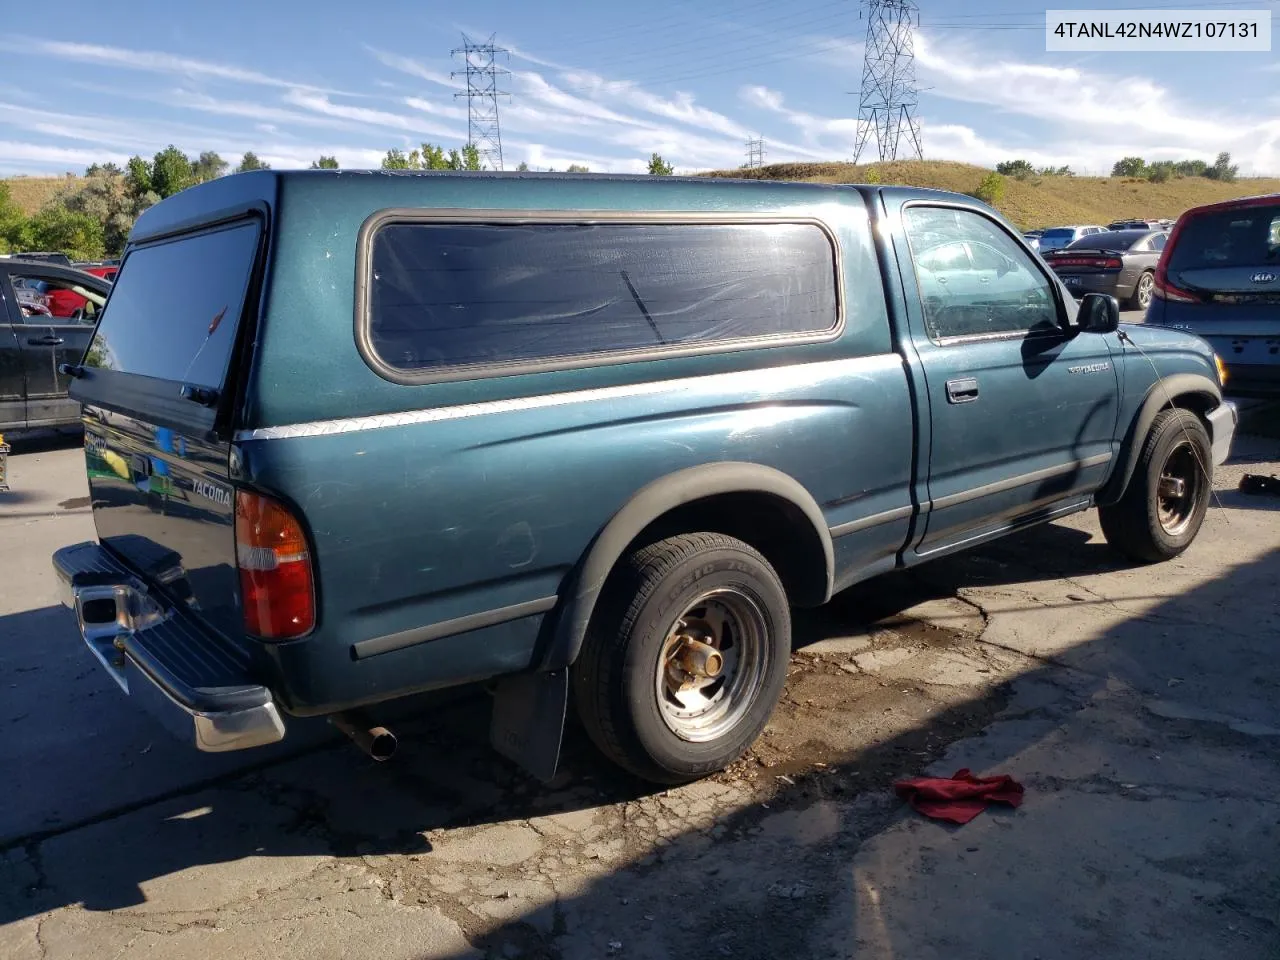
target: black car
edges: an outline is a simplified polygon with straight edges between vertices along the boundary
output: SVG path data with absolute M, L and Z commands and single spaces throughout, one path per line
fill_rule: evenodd
M 59 252 L 25 252 L 20 254 L 12 255 L 12 258 L 32 262 L 49 263 L 66 266 L 73 265 L 70 259 L 66 254 Z
M 59 363 L 79 364 L 91 340 L 97 318 L 111 288 L 111 283 L 92 274 L 60 265 L 16 258 L 0 258 L 0 432 L 28 428 L 71 425 L 80 423 L 80 406 L 67 395 L 69 378 L 58 372 Z
M 1124 302 L 1129 309 L 1146 310 L 1151 301 L 1155 269 L 1168 237 L 1166 231 L 1145 229 L 1112 231 L 1085 237 L 1062 249 L 1044 254 L 1044 259 L 1077 299 L 1089 292 L 1109 294 Z

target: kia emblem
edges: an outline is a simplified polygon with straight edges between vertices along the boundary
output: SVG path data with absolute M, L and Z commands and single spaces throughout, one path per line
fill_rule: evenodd
M 1255 274 L 1250 278 L 1252 283 L 1269 283 L 1276 279 L 1275 274 L 1268 272 L 1261 272 Z

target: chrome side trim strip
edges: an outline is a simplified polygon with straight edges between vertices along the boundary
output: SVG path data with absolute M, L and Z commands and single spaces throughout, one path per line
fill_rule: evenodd
M 862 357 L 631 384 L 367 416 L 317 421 L 236 431 L 235 442 L 324 436 L 568 405 L 688 391 L 697 389 L 750 392 L 753 402 L 765 402 L 785 390 L 803 386 L 823 377 L 869 375 L 882 370 L 903 368 L 903 358 L 895 353 Z
M 859 519 L 840 524 L 830 528 L 830 535 L 834 539 L 859 531 L 908 517 L 912 514 L 914 508 L 911 504 L 902 507 L 867 516 Z
M 549 611 L 554 607 L 558 600 L 555 595 L 494 609 L 392 634 L 357 642 L 351 645 L 352 658 L 358 660 L 451 636 L 500 624 Z
M 1112 453 L 1105 453 L 1012 477 L 932 500 L 931 508 L 935 510 L 943 509 L 1033 483 L 1104 464 L 1112 459 Z

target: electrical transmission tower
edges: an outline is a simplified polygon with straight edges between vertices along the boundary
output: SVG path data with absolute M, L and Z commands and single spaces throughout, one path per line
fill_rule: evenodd
M 509 71 L 496 66 L 497 57 L 509 55 L 507 50 L 494 45 L 494 34 L 485 43 L 474 43 L 464 34 L 464 45 L 451 51 L 454 58 L 462 54 L 464 69 L 451 73 L 452 78 L 464 76 L 467 88 L 455 94 L 456 97 L 466 97 L 468 102 L 468 141 L 477 149 L 483 166 L 491 170 L 503 170 L 503 160 L 497 98 L 510 95 L 499 89 L 499 77 L 509 75 Z
M 912 26 L 918 26 L 918 8 L 914 0 L 863 0 L 867 21 L 864 62 L 860 95 L 856 140 L 853 161 L 857 163 L 870 137 L 874 134 L 881 162 L 899 159 L 899 150 L 922 160 L 920 124 L 916 116 L 918 106 Z
M 750 169 L 762 167 L 764 158 L 764 142 L 763 138 L 747 139 L 746 144 L 748 152 L 747 161 L 744 168 Z

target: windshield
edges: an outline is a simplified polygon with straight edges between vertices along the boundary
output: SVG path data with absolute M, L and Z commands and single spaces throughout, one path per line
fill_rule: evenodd
M 259 231 L 257 221 L 242 221 L 236 225 L 139 248 L 127 255 L 85 360 L 86 366 L 216 388 L 222 385 L 256 253 Z
M 1207 212 L 1188 219 L 1182 229 L 1172 252 L 1169 267 L 1173 270 L 1270 265 L 1280 260 L 1280 202 L 1268 205 Z
M 1127 250 L 1146 234 L 1142 232 L 1108 232 L 1085 237 L 1069 245 L 1066 249 L 1114 250 L 1119 251 Z

